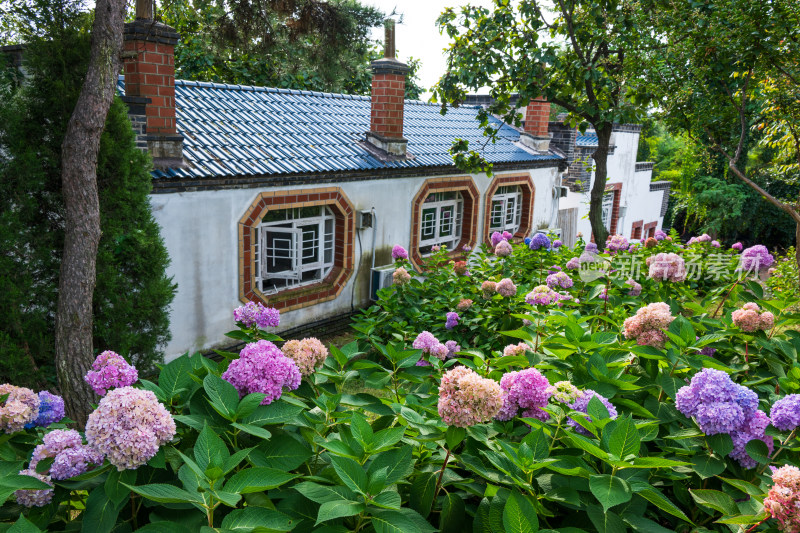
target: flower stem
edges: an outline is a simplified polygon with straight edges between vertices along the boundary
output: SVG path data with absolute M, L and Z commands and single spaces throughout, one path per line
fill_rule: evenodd
M 439 475 L 437 482 L 436 489 L 434 495 L 434 503 L 441 488 L 442 478 L 450 456 L 450 450 L 446 449 L 447 451 L 446 456 L 441 469 Z

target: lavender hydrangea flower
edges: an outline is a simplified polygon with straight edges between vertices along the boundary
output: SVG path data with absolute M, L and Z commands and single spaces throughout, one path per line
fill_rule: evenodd
M 535 251 L 541 249 L 550 250 L 551 246 L 550 239 L 543 233 L 536 233 L 531 239 L 529 246 L 530 249 Z
M 502 421 L 509 420 L 515 416 L 521 408 L 524 412 L 521 416 L 545 420 L 550 416 L 541 408 L 547 405 L 552 394 L 548 380 L 537 369 L 529 368 L 521 371 L 505 373 L 501 379 L 500 385 L 504 392 L 502 397 L 503 403 L 502 408 L 495 418 Z
M 98 355 L 92 365 L 92 369 L 85 375 L 84 379 L 92 388 L 97 395 L 104 396 L 109 389 L 130 386 L 138 380 L 138 373 L 137 369 L 126 362 L 124 358 L 118 354 L 112 351 L 105 351 Z
M 18 503 L 26 507 L 42 507 L 48 504 L 52 499 L 54 493 L 54 489 L 30 490 L 19 490 L 15 491 L 15 496 Z M 19 471 L 19 475 L 24 475 L 33 477 L 53 487 L 50 477 L 36 472 L 33 468 Z
M 50 469 L 51 478 L 55 480 L 65 480 L 82 474 L 90 470 L 92 466 L 103 464 L 104 459 L 104 455 L 90 446 L 82 445 L 75 447 L 66 449 L 56 455 Z
M 65 413 L 64 401 L 62 397 L 51 393 L 47 391 L 41 391 L 38 393 L 39 403 L 39 412 L 38 416 L 34 422 L 26 425 L 25 428 L 36 427 L 46 427 L 53 423 L 60 421 L 64 417 Z
M 7 433 L 14 433 L 23 429 L 27 424 L 31 424 L 38 418 L 39 410 L 39 398 L 32 390 L 22 387 L 18 387 L 8 384 L 2 384 L 0 387 L 0 397 L 4 395 L 8 395 L 4 402 L 0 402 L 0 431 Z
M 667 238 L 667 234 L 664 231 L 660 230 L 656 230 L 654 234 L 654 237 L 658 242 Z
M 74 430 L 53 430 L 45 435 L 42 444 L 36 446 L 33 451 L 29 467 L 34 469 L 40 461 L 46 458 L 53 458 L 64 451 L 68 449 L 79 447 L 83 445 L 82 439 L 79 433 Z
M 266 395 L 260 405 L 268 405 L 281 396 L 284 390 L 295 390 L 301 383 L 301 373 L 294 361 L 284 355 L 278 347 L 266 340 L 261 340 L 247 345 L 241 350 L 239 358 L 231 362 L 228 368 L 221 377 L 231 383 L 239 393 L 240 397 L 253 393 L 262 393 Z
M 743 244 L 740 242 L 735 242 L 730 248 L 736 251 L 742 251 L 743 248 Z
M 631 287 L 626 294 L 629 296 L 636 297 L 640 295 L 642 290 L 642 285 L 637 282 L 630 277 L 624 284 Z
M 444 344 L 448 351 L 446 358 L 450 358 L 454 357 L 457 352 L 461 351 L 461 348 L 456 341 L 451 340 L 444 342 Z
M 458 313 L 454 312 L 448 312 L 446 315 L 446 322 L 445 326 L 447 330 L 452 329 L 458 325 L 459 321 L 459 317 Z
M 609 237 L 606 246 L 607 251 L 612 252 L 624 251 L 624 250 L 628 249 L 629 244 L 627 240 L 624 236 L 620 235 L 614 235 Z
M 517 289 L 516 285 L 509 278 L 505 278 L 496 284 L 495 289 L 497 293 L 504 297 L 511 297 L 516 295 Z
M 492 246 L 492 248 L 496 248 L 498 244 L 506 240 L 503 234 L 499 232 L 495 231 L 490 237 L 490 241 Z
M 570 270 L 574 270 L 579 269 L 581 264 L 580 261 L 579 257 L 573 257 L 566 262 L 565 268 Z
M 590 242 L 585 245 L 584 251 L 590 253 L 598 253 L 598 248 L 596 243 Z
M 280 320 L 280 314 L 278 309 L 266 307 L 259 302 L 250 302 L 233 310 L 234 320 L 248 328 L 256 326 L 260 329 L 264 329 L 268 327 L 278 327 Z
M 556 303 L 561 300 L 561 295 L 551 289 L 546 285 L 539 285 L 526 295 L 525 300 L 529 305 L 550 305 Z
M 572 287 L 574 283 L 570 276 L 564 272 L 555 272 L 555 273 L 548 275 L 546 279 L 547 286 L 553 289 L 559 287 L 565 289 Z
M 392 257 L 395 261 L 402 260 L 406 260 L 408 257 L 408 253 L 402 246 L 398 245 L 394 245 L 391 253 Z
M 553 249 L 556 250 L 563 246 L 563 242 L 561 240 L 557 239 L 553 241 L 552 246 Z
M 762 269 L 766 269 L 772 266 L 775 262 L 774 258 L 766 247 L 762 245 L 756 245 L 744 250 L 740 257 L 740 264 L 737 270 L 752 271 L 756 272 Z
M 776 401 L 773 405 L 770 412 L 770 417 L 773 426 L 782 431 L 791 431 L 800 426 L 800 394 L 791 394 Z
M 421 350 L 425 353 L 430 353 L 431 350 L 435 345 L 440 344 L 439 340 L 431 333 L 427 331 L 423 331 L 418 334 L 412 344 L 413 348 Z
M 85 433 L 89 445 L 106 455 L 110 463 L 120 471 L 127 469 L 135 469 L 149 461 L 157 452 L 160 446 L 168 442 L 174 437 L 176 430 L 175 422 L 170 414 L 158 400 L 153 392 L 129 387 L 122 387 L 110 391 L 100 402 L 96 410 L 88 416 Z
M 608 399 L 593 390 L 583 390 L 569 406 L 573 410 L 587 414 L 588 405 L 592 398 L 597 398 L 605 406 L 608 411 L 610 420 L 616 419 L 618 415 L 616 408 L 612 405 Z M 568 425 L 574 428 L 579 433 L 590 437 L 592 434 L 571 418 L 568 421 Z

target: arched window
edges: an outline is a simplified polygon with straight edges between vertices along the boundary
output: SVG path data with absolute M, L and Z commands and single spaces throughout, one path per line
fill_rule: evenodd
M 422 205 L 419 244 L 420 253 L 424 256 L 431 253 L 431 248 L 436 245 L 440 246 L 444 245 L 450 250 L 454 250 L 461 239 L 463 215 L 463 198 L 460 192 L 451 191 L 447 192 L 434 192 L 428 195 Z
M 491 200 L 491 204 L 489 233 L 507 231 L 512 234 L 516 234 L 520 228 L 522 217 L 522 188 L 518 185 L 513 185 L 509 186 L 499 186 Z

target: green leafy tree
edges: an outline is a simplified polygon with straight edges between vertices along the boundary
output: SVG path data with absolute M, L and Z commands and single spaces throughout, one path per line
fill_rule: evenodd
M 607 177 L 607 161 L 613 124 L 637 120 L 647 96 L 636 91 L 638 76 L 638 59 L 649 41 L 638 2 L 623 0 L 556 0 L 551 10 L 537 0 L 514 2 L 495 0 L 492 10 L 465 5 L 458 12 L 448 8 L 437 21 L 453 41 L 449 50 L 448 69 L 437 85 L 434 95 L 443 102 L 457 104 L 464 99 L 466 91 L 488 86 L 495 101 L 488 109 L 480 113 L 479 119 L 490 136 L 493 132 L 487 118 L 491 114 L 502 116 L 507 123 L 520 124 L 519 115 L 510 103 L 511 94 L 519 93 L 518 106 L 525 106 L 531 98 L 542 97 L 568 111 L 568 121 L 584 130 L 590 123 L 598 134 L 598 147 L 593 154 L 595 165 L 595 182 L 592 188 L 589 217 L 596 242 L 603 247 L 608 233 L 602 222 L 602 203 Z M 492 170 L 474 151 L 470 157 L 468 143 L 458 140 L 454 145 L 456 161 L 475 170 Z
M 0 106 L 0 189 L 0 250 L 0 308 L 4 314 L 0 330 L 0 381 L 42 386 L 54 383 L 54 325 L 64 231 L 64 208 L 60 180 L 61 144 L 86 71 L 89 46 L 89 16 L 74 9 L 54 9 L 49 12 L 50 28 L 40 37 L 29 34 L 25 56 L 26 82 L 21 86 L 5 84 L 2 89 L 8 97 L 7 105 Z M 149 207 L 150 180 L 148 156 L 137 149 L 123 103 L 114 101 L 100 143 L 97 171 L 102 231 L 97 259 L 97 283 L 93 300 L 93 342 L 95 350 L 112 349 L 132 358 L 145 372 L 161 359 L 160 347 L 169 337 L 167 309 L 176 289 L 164 272 L 169 260 Z
M 646 74 L 670 127 L 685 132 L 708 150 L 721 158 L 730 173 L 777 209 L 783 211 L 795 224 L 795 242 L 800 245 L 800 196 L 795 188 L 793 196 L 784 196 L 786 188 L 774 194 L 764 184 L 779 181 L 792 185 L 797 183 L 797 173 L 789 171 L 795 161 L 800 163 L 800 145 L 796 141 L 798 105 L 780 105 L 783 100 L 797 95 L 800 88 L 800 71 L 796 61 L 800 48 L 796 35 L 800 17 L 800 6 L 795 1 L 754 2 L 739 0 L 721 0 L 686 3 L 666 0 L 652 3 L 657 31 L 664 36 L 664 45 L 654 52 Z M 778 149 L 777 157 L 768 165 L 754 165 L 747 152 L 759 141 Z M 767 124 L 767 135 L 759 137 L 753 133 Z M 795 260 L 800 264 L 800 250 Z
M 384 14 L 378 10 L 354 0 L 295 0 L 284 2 L 261 0 L 240 0 L 233 2 L 209 0 L 178 0 L 164 3 L 160 15 L 163 21 L 176 29 L 182 36 L 176 48 L 175 62 L 177 75 L 186 79 L 331 92 L 369 94 L 371 75 L 369 63 L 380 56 L 374 41 L 369 38 L 370 29 L 383 23 Z M 422 91 L 414 77 L 419 62 L 412 60 L 407 95 L 416 99 Z

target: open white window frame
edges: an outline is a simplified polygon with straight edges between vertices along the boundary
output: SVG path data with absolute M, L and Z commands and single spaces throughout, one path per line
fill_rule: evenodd
M 258 227 L 254 228 L 256 285 L 264 292 L 273 294 L 285 290 L 322 281 L 334 267 L 335 218 L 330 208 L 321 205 L 318 216 L 299 217 L 300 209 L 286 209 L 286 219 L 261 223 Z
M 507 231 L 512 234 L 516 234 L 519 230 L 521 224 L 522 206 L 522 190 L 520 186 L 502 186 L 496 191 L 491 200 L 490 223 L 489 233 Z
M 453 194 L 443 193 L 431 193 L 421 207 L 420 233 L 419 246 L 421 255 L 426 256 L 431 254 L 430 248 L 435 245 L 445 245 L 449 250 L 453 250 L 461 240 L 463 216 L 463 196 L 457 192 Z
M 603 198 L 601 214 L 602 216 L 602 222 L 607 231 L 610 232 L 611 230 L 611 223 L 614 199 L 614 191 L 609 191 L 604 194 Z

